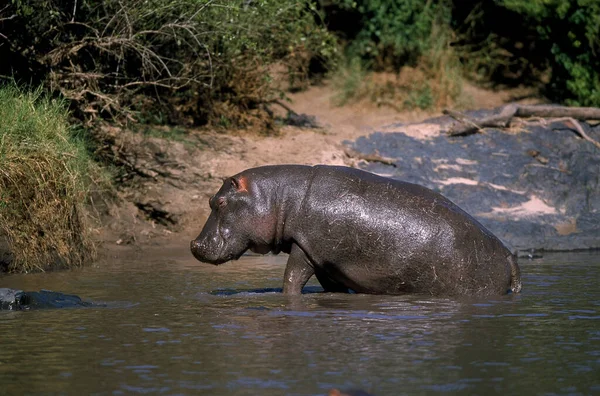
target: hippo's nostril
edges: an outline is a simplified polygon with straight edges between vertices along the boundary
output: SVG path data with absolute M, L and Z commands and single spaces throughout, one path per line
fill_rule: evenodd
M 196 240 L 192 240 L 190 243 L 190 247 L 192 251 L 193 252 L 201 249 L 201 244 Z
M 196 240 L 192 240 L 190 244 L 190 249 L 193 256 L 200 261 L 203 261 L 204 257 L 204 252 L 203 252 L 201 243 Z

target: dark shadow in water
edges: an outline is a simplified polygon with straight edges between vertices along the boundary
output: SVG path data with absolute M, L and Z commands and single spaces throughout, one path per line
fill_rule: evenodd
M 284 289 L 280 288 L 263 288 L 244 290 L 234 289 L 230 289 L 220 289 L 211 291 L 209 294 L 214 295 L 224 296 L 240 294 L 255 294 L 278 293 L 282 293 Z M 307 286 L 302 289 L 302 294 L 324 293 L 323 287 L 317 286 Z

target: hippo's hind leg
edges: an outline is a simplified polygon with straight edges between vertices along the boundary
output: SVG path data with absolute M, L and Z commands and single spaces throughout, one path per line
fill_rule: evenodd
M 310 261 L 306 255 L 298 245 L 294 244 L 293 243 L 287 263 L 284 276 L 283 291 L 284 294 L 293 295 L 297 295 L 301 294 L 302 289 L 307 282 L 314 273 L 314 269 Z
M 520 269 L 517 262 L 517 254 L 515 253 L 514 255 L 510 255 L 508 258 L 511 268 L 511 283 L 510 288 L 513 293 L 520 293 L 522 286 Z

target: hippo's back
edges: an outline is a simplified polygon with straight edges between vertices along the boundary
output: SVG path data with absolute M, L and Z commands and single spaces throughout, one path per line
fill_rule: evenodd
M 319 202 L 329 209 L 364 223 L 375 221 L 379 223 L 383 222 L 387 225 L 413 223 L 441 231 L 459 233 L 469 230 L 476 233 L 481 232 L 493 239 L 498 239 L 471 216 L 451 201 L 442 195 L 428 188 L 415 184 L 380 176 L 362 170 L 340 166 L 321 166 L 315 166 L 316 170 L 309 192 L 312 199 Z
M 314 168 L 307 195 L 303 228 L 310 231 L 310 237 L 301 241 L 305 250 L 312 253 L 314 261 L 330 267 L 349 279 L 367 279 L 349 287 L 366 292 L 379 287 L 387 289 L 374 292 L 389 292 L 419 291 L 437 294 L 478 294 L 471 288 L 493 288 L 495 292 L 483 290 L 479 294 L 494 294 L 502 288 L 504 293 L 510 282 L 510 265 L 507 259 L 510 253 L 503 243 L 469 215 L 442 195 L 424 187 L 375 175 L 361 170 L 334 166 L 318 166 Z M 481 286 L 483 278 L 498 280 L 488 282 Z

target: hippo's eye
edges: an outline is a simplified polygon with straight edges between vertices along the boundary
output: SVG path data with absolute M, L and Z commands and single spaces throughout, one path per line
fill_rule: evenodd
M 225 198 L 224 197 L 220 197 L 219 199 L 218 197 L 217 203 L 218 207 L 222 208 L 226 206 L 227 203 Z

